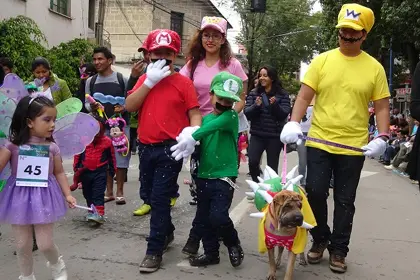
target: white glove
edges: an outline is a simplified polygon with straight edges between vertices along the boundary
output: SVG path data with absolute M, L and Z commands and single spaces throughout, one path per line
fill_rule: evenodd
M 151 89 L 152 88 L 160 81 L 171 74 L 170 68 L 169 66 L 165 66 L 166 62 L 166 60 L 162 59 L 160 60 L 159 60 L 154 63 L 150 63 L 147 68 L 146 77 L 146 81 L 145 79 L 144 83 L 147 87 Z
M 184 137 L 180 138 L 177 139 L 178 143 L 170 148 L 171 151 L 173 151 L 172 156 L 178 161 L 182 158 L 186 159 L 187 158 L 194 152 L 197 141 L 190 135 L 184 135 Z
M 380 137 L 373 140 L 366 145 L 361 148 L 363 151 L 364 149 L 364 155 L 370 157 L 374 157 L 381 156 L 385 151 L 387 147 L 387 143 Z
M 280 140 L 285 144 L 295 143 L 298 145 L 300 145 L 302 141 L 298 137 L 303 135 L 300 124 L 298 122 L 290 121 L 284 126 L 280 136 Z
M 199 126 L 193 126 L 195 127 L 188 126 L 190 127 L 185 127 L 181 132 L 176 139 L 179 143 L 178 139 L 180 140 L 187 135 L 191 135 L 197 130 L 201 127 Z

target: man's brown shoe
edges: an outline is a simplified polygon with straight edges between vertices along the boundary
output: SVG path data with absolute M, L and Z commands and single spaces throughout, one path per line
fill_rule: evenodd
M 345 262 L 345 257 L 340 256 L 335 254 L 331 254 L 330 257 L 329 262 L 329 266 L 332 271 L 336 273 L 345 273 L 347 270 L 347 266 Z
M 328 242 L 316 243 L 314 242 L 312 246 L 307 255 L 308 263 L 311 264 L 316 264 L 320 263 L 323 256 L 323 253 L 326 249 L 328 245 Z

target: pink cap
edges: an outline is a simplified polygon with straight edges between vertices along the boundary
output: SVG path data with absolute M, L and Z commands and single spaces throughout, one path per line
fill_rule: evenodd
M 206 16 L 202 18 L 201 28 L 199 29 L 203 30 L 206 28 L 211 28 L 216 30 L 222 33 L 222 34 L 226 34 L 227 30 L 227 22 L 224 18 L 218 17 L 210 17 Z

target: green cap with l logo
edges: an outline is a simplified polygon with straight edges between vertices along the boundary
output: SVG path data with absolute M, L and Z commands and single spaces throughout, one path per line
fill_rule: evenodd
M 229 99 L 236 102 L 241 100 L 240 96 L 243 91 L 243 84 L 242 80 L 238 77 L 234 75 L 224 71 L 217 74 L 213 79 L 211 85 L 210 91 L 217 95 L 218 97 L 225 98 Z

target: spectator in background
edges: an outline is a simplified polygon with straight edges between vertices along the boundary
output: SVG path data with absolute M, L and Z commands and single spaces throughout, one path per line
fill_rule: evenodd
M 2 67 L 4 71 L 5 75 L 6 75 L 13 72 L 14 65 L 11 59 L 7 57 L 1 57 L 0 60 L 0 64 Z
M 143 53 L 143 59 L 141 59 L 134 63 L 131 72 L 129 79 L 127 83 L 127 91 L 133 90 L 132 89 L 137 82 L 139 78 L 142 74 L 146 73 L 148 64 L 151 62 L 150 59 L 150 55 L 147 49 L 147 41 L 144 41 L 142 45 L 137 51 Z
M 411 115 L 415 120 L 420 121 L 420 61 L 416 67 L 414 74 L 412 78 L 412 85 L 411 100 L 410 109 Z M 420 159 L 419 155 L 420 151 L 420 131 L 418 128 L 409 159 L 409 163 L 407 167 L 407 172 L 410 176 L 411 180 L 419 181 L 420 175 Z
M 250 132 L 251 136 L 248 153 L 249 163 L 249 169 L 253 181 L 258 182 L 258 176 L 260 176 L 260 163 L 263 152 L 266 151 L 267 157 L 267 165 L 278 173 L 279 156 L 283 146 L 279 138 L 283 128 L 287 121 L 287 118 L 291 111 L 291 107 L 289 95 L 283 88 L 278 76 L 277 70 L 266 65 L 259 70 L 259 83 L 255 91 L 251 91 L 248 95 L 246 101 L 246 106 L 244 112 L 246 116 L 251 123 L 251 127 Z
M 58 104 L 72 97 L 72 95 L 65 80 L 61 79 L 51 71 L 51 67 L 49 62 L 46 58 L 42 57 L 38 57 L 33 60 L 32 66 L 32 72 L 35 79 L 35 83 L 40 89 L 47 97 L 52 98 L 55 104 Z
M 86 91 L 85 93 L 86 83 L 87 79 L 93 76 L 98 73 L 97 72 L 95 66 L 91 63 L 85 63 L 79 68 L 80 76 L 80 83 L 78 93 L 78 97 L 82 102 L 84 105 L 85 101 L 85 97 Z M 83 106 L 82 111 L 82 112 L 87 113 L 89 113 L 87 109 Z

